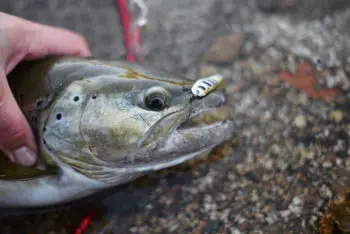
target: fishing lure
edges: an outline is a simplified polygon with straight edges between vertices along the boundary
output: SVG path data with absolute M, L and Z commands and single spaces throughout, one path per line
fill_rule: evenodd
M 222 81 L 223 80 L 223 76 L 219 74 L 214 74 L 214 75 L 200 79 L 194 83 L 191 89 L 192 92 L 194 96 L 199 97 L 204 97 L 217 88 Z

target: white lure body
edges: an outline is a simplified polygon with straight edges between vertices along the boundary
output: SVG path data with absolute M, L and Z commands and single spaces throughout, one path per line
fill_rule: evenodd
M 203 97 L 207 95 L 211 92 L 215 90 L 222 81 L 223 80 L 223 76 L 219 74 L 215 74 L 213 75 L 208 77 L 202 78 L 196 81 L 192 87 L 191 90 L 193 94 L 194 95 L 198 97 Z

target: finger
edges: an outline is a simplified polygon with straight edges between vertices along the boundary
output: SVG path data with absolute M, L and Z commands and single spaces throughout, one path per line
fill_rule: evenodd
M 42 25 L 28 22 L 28 26 L 27 31 L 25 35 L 27 45 L 25 45 L 27 52 L 25 58 L 28 59 L 33 59 L 50 55 L 67 55 L 86 56 L 90 56 L 90 51 L 84 38 L 80 35 L 71 31 L 55 27 L 47 26 Z
M 19 108 L 13 96 L 8 84 L 4 71 L 0 69 L 0 148 L 10 159 L 12 161 L 26 166 L 30 166 L 34 164 L 36 160 L 36 146 L 34 138 L 31 129 L 22 113 Z
M 5 14 L 0 12 L 0 22 L 5 22 L 0 25 L 0 48 L 0 60 L 5 60 L 0 62 L 3 63 L 6 73 L 10 72 L 20 61 L 24 59 L 26 60 L 35 59 L 51 55 L 62 55 L 85 56 L 90 56 L 90 51 L 84 38 L 80 35 L 74 32 L 60 28 L 40 24 L 29 21 L 13 16 Z

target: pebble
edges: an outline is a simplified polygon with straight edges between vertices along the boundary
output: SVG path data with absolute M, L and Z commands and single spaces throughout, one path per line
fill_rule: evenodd
M 239 229 L 233 227 L 231 228 L 230 229 L 230 233 L 235 234 L 242 234 L 241 230 L 240 232 Z
M 332 163 L 327 161 L 323 163 L 322 166 L 324 168 L 331 168 L 332 167 Z
M 204 56 L 203 57 L 205 61 L 215 63 L 224 64 L 228 64 L 233 62 L 233 61 L 236 57 L 242 45 L 243 37 L 243 35 L 238 33 L 232 33 L 234 34 L 222 35 L 218 36 L 214 41 L 214 43 L 210 46 L 208 50 L 204 52 Z
M 263 11 L 268 13 L 270 12 L 274 12 L 278 10 L 279 6 L 279 0 L 259 0 L 258 2 L 257 0 L 259 8 Z
M 274 213 L 269 214 L 266 218 L 266 220 L 269 224 L 273 224 L 277 222 L 278 220 L 278 218 L 276 214 Z
M 218 73 L 218 71 L 217 67 L 209 64 L 204 64 L 204 63 L 200 65 L 200 77 L 205 77 Z
M 280 213 L 283 219 L 284 217 L 284 219 L 288 218 L 288 217 L 291 213 L 291 211 L 289 210 L 283 210 L 281 211 L 280 212 Z
M 335 122 L 338 123 L 342 121 L 343 119 L 343 112 L 339 110 L 334 110 L 336 111 L 332 111 L 330 114 L 330 119 Z
M 296 126 L 296 127 L 301 129 L 306 127 L 307 123 L 307 122 L 304 115 L 298 115 L 294 120 L 293 125 Z
M 301 199 L 298 197 L 294 197 L 292 202 L 293 202 L 294 205 L 300 205 L 301 203 Z

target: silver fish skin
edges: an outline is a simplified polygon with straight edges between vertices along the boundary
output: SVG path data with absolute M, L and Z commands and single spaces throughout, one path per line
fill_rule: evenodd
M 148 173 L 176 165 L 193 158 L 202 152 L 207 151 L 231 138 L 235 130 L 233 122 L 229 120 L 189 127 L 185 125 L 198 114 L 212 111 L 225 104 L 225 96 L 216 90 L 205 97 L 193 99 L 190 89 L 193 83 L 185 78 L 140 65 L 118 61 L 107 61 L 90 58 L 62 57 L 53 57 L 21 64 L 9 75 L 10 86 L 24 114 L 31 125 L 36 137 L 39 156 L 35 169 L 43 171 L 50 167 L 57 168 L 56 173 L 12 180 L 0 179 L 0 207 L 38 207 L 56 205 L 76 200 L 106 189 L 128 182 Z

